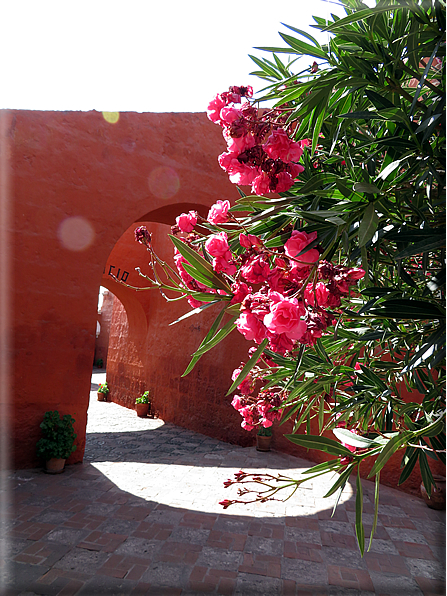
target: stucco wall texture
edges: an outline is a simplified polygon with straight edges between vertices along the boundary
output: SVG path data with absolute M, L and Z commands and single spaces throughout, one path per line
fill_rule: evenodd
M 107 372 L 111 400 L 133 409 L 137 395 L 149 389 L 161 418 L 199 432 L 242 445 L 253 445 L 255 436 L 240 429 L 241 418 L 224 396 L 231 382 L 231 371 L 246 357 L 250 344 L 236 331 L 212 351 L 204 355 L 190 375 L 180 377 L 220 309 L 218 305 L 174 325 L 168 325 L 190 309 L 185 301 L 167 303 L 157 290 L 137 291 L 116 281 L 140 288 L 147 285 L 134 269 L 139 265 L 144 274 L 150 274 L 146 249 L 133 240 L 134 228 L 144 223 L 151 231 L 157 254 L 172 263 L 172 246 L 166 234 L 180 212 L 196 208 L 204 217 L 216 199 L 237 200 L 238 192 L 218 165 L 217 157 L 225 148 L 220 129 L 208 121 L 205 114 L 153 114 L 121 113 L 117 122 L 109 123 L 100 112 L 52 112 L 2 111 L 0 117 L 2 171 L 9 183 L 2 183 L 2 210 L 8 213 L 8 249 L 11 355 L 10 445 L 12 466 L 19 468 L 39 466 L 35 451 L 44 411 L 57 409 L 76 418 L 77 449 L 67 463 L 81 462 L 83 458 L 91 372 L 94 357 L 98 291 L 101 284 L 116 295 L 110 331 Z M 274 448 L 321 461 L 321 454 L 296 447 L 281 436 L 291 430 L 285 425 L 274 434 Z M 399 475 L 400 456 L 394 458 L 381 475 L 382 482 L 395 486 Z M 413 493 L 421 481 L 417 473 L 402 489 Z
M 106 369 L 107 361 L 107 355 L 109 343 L 110 328 L 112 320 L 113 310 L 113 306 L 115 295 L 106 289 L 103 294 L 103 302 L 97 316 L 97 320 L 99 324 L 99 334 L 97 334 L 95 345 L 95 352 L 94 363 L 101 359 L 103 362 L 102 366 Z

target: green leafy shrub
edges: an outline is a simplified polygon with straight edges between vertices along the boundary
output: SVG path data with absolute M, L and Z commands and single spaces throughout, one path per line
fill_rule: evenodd
M 149 395 L 149 391 L 145 391 L 140 397 L 136 398 L 135 404 L 146 404 L 150 403 Z
M 44 416 L 43 422 L 39 425 L 42 430 L 43 436 L 36 444 L 37 453 L 38 457 L 48 460 L 52 458 L 56 458 L 67 459 L 76 449 L 74 442 L 77 435 L 74 432 L 73 425 L 75 421 L 70 415 L 66 414 L 61 418 L 58 411 L 47 411 Z
M 98 388 L 97 392 L 105 394 L 108 394 L 110 390 L 108 387 L 107 382 L 106 382 L 102 384 L 99 384 L 99 388 Z
M 233 87 L 212 99 L 207 116 L 223 128 L 228 151 L 219 157 L 219 163 L 239 185 L 252 185 L 252 196 L 239 189 L 240 198 L 235 205 L 219 200 L 211 209 L 206 220 L 193 212 L 178 216 L 173 231 L 178 277 L 155 255 L 149 232 L 141 227 L 135 237 L 150 251 L 153 270 L 161 266 L 169 282 L 163 284 L 155 271 L 152 284 L 166 293 L 182 294 L 194 308 L 175 323 L 220 302 L 223 308 L 183 374 L 188 374 L 204 354 L 237 329 L 255 344 L 248 360 L 236 369 L 227 395 L 236 391 L 232 404 L 244 418 L 242 425 L 248 431 L 277 417 L 294 424 L 286 439 L 308 449 L 316 449 L 336 458 L 309 469 L 305 477 L 283 485 L 295 489 L 307 479 L 336 471 L 336 479 L 325 496 L 340 495 L 353 472 L 357 474 L 356 533 L 362 555 L 365 549 L 361 472 L 376 481 L 374 518 L 369 541 L 371 545 L 378 518 L 380 472 L 395 453 L 402 451 L 400 485 L 419 467 L 428 496 L 436 485 L 428 458 L 445 465 L 445 217 L 445 2 L 434 0 L 378 0 L 372 9 L 359 0 L 342 0 L 347 17 L 315 18 L 314 28 L 331 35 L 326 44 L 290 24 L 281 36 L 286 46 L 256 48 L 269 54 L 269 58 L 251 56 L 258 68 L 253 74 L 267 81 L 261 98 L 240 105 L 241 97 L 251 98 L 250 87 Z M 277 487 L 261 494 L 264 501 L 279 492 Z M 278 311 L 287 314 L 283 324 L 276 318 Z M 274 107 L 258 111 L 264 100 Z M 241 500 L 225 500 L 224 508 Z M 242 471 L 233 483 L 244 481 Z M 262 196 L 273 191 L 280 197 Z

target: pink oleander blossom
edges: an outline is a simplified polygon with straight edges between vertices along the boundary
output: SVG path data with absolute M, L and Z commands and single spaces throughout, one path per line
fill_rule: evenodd
M 352 268 L 348 269 L 347 274 L 349 280 L 354 280 L 356 281 L 363 278 L 365 274 L 364 270 L 360 268 Z
M 226 106 L 221 109 L 220 114 L 220 120 L 224 125 L 228 125 L 240 118 L 240 108 L 237 108 L 229 106 Z
M 210 209 L 207 217 L 207 221 L 213 224 L 227 223 L 228 219 L 228 211 L 230 207 L 230 202 L 227 200 L 223 201 L 218 199 L 217 201 Z
M 290 189 L 294 182 L 294 181 L 290 173 L 282 171 L 278 174 L 276 179 L 275 192 L 278 193 L 285 192 Z
M 244 408 L 244 403 L 243 398 L 237 395 L 235 395 L 232 400 L 231 404 L 235 409 L 239 411 L 243 406 Z
M 181 231 L 187 233 L 191 233 L 197 223 L 197 212 L 193 211 L 189 211 L 189 214 L 183 213 L 176 218 L 176 223 Z
M 205 244 L 205 248 L 210 255 L 214 257 L 222 257 L 229 261 L 231 258 L 231 254 L 230 249 L 228 243 L 228 238 L 226 232 L 220 232 L 220 233 L 212 235 L 208 238 Z
M 221 168 L 227 172 L 231 171 L 232 168 L 237 166 L 239 163 L 237 159 L 239 153 L 230 151 L 231 152 L 226 152 L 221 154 L 218 158 L 218 162 Z
M 224 257 L 217 256 L 213 258 L 213 269 L 218 273 L 223 272 L 231 276 L 235 275 L 237 268 L 233 261 L 229 260 Z
M 246 248 L 250 248 L 254 247 L 259 248 L 262 244 L 262 240 L 258 237 L 254 235 L 250 234 L 245 234 L 241 233 L 239 236 L 239 242 L 242 247 Z
M 236 387 L 243 395 L 249 395 L 253 392 L 254 388 L 254 382 L 250 374 Z M 234 382 L 241 372 L 243 368 L 238 368 L 233 371 L 232 375 L 232 379 Z
M 231 151 L 221 154 L 218 158 L 218 162 L 221 168 L 225 170 L 228 173 L 230 181 L 236 184 L 247 185 L 251 185 L 254 178 L 260 174 L 259 169 L 240 162 L 237 158 L 239 154 L 238 152 Z
M 304 293 L 304 297 L 307 303 L 311 304 L 313 307 L 315 304 L 315 297 L 316 295 L 317 306 L 325 306 L 327 302 L 329 294 L 329 291 L 326 285 L 322 282 L 318 282 L 315 286 L 311 283 L 307 285 Z
M 306 267 L 318 261 L 320 255 L 318 249 L 311 249 L 297 257 L 298 254 L 309 244 L 317 238 L 317 232 L 313 232 L 309 234 L 303 231 L 293 230 L 292 235 L 284 246 L 286 255 L 296 259 L 293 263 L 293 267 Z
M 266 337 L 267 331 L 264 325 L 257 316 L 249 312 L 243 312 L 236 321 L 236 325 L 239 332 L 243 334 L 246 339 L 250 341 L 253 340 L 258 344 Z
M 287 278 L 285 277 L 285 273 L 284 269 L 279 267 L 274 267 L 276 268 L 272 269 L 267 278 L 267 282 L 270 290 L 282 293 L 285 287 L 288 282 Z
M 241 269 L 241 273 L 243 277 L 247 282 L 255 284 L 265 282 L 270 272 L 270 268 L 269 266 L 268 259 L 264 254 L 259 254 L 249 260 Z
M 183 263 L 189 264 L 187 260 L 179 253 L 175 255 L 174 256 L 174 261 L 177 268 L 179 274 L 183 282 L 186 284 L 190 283 L 193 279 L 191 275 L 188 273 L 186 271 L 183 267 Z
M 272 404 L 267 401 L 261 401 L 257 403 L 257 409 L 260 416 L 260 424 L 265 428 L 271 427 L 275 419 L 281 420 L 281 413 L 278 411 L 272 409 Z
M 266 153 L 273 159 L 280 159 L 286 163 L 299 161 L 303 152 L 301 145 L 297 142 L 291 140 L 283 129 L 278 129 L 273 131 L 263 146 Z
M 208 106 L 207 115 L 210 120 L 215 123 L 220 123 L 220 113 L 221 109 L 225 107 L 227 103 L 221 96 L 220 94 L 217 94 L 211 101 Z
M 302 165 L 295 163 L 291 163 L 287 165 L 287 170 L 290 174 L 293 179 L 294 179 L 298 178 L 299 174 L 300 174 L 304 171 L 304 167 Z
M 270 190 L 270 179 L 269 175 L 264 172 L 262 172 L 252 180 L 252 192 L 258 195 L 262 195 L 268 193 Z
M 243 282 L 236 282 L 231 285 L 231 289 L 234 295 L 229 304 L 234 304 L 241 303 L 244 299 L 253 289 Z
M 259 174 L 259 170 L 257 167 L 253 167 L 246 164 L 243 164 L 238 162 L 237 166 L 233 164 L 232 169 L 228 171 L 230 181 L 235 184 L 242 185 L 251 185 L 253 181 Z
M 291 351 L 294 347 L 294 342 L 288 338 L 286 334 L 268 333 L 269 347 L 272 351 L 284 355 L 287 351 Z
M 269 297 L 259 291 L 254 294 L 247 295 L 243 302 L 241 306 L 241 313 L 246 311 L 256 315 L 261 321 L 270 310 L 270 301 Z
M 306 323 L 300 318 L 304 311 L 304 307 L 300 304 L 296 298 L 286 298 L 277 292 L 270 292 L 269 296 L 272 301 L 270 308 L 270 313 L 264 317 L 264 324 L 270 333 L 280 334 L 284 333 L 290 340 L 297 340 L 306 332 Z
M 224 137 L 227 143 L 228 152 L 235 153 L 238 155 L 247 149 L 252 148 L 255 144 L 255 140 L 252 134 L 245 134 L 238 137 L 234 137 L 230 136 L 228 132 L 224 130 Z
M 293 230 L 291 236 L 284 246 L 286 255 L 290 257 L 294 257 L 298 254 L 309 244 L 317 238 L 317 232 L 311 232 L 309 235 L 306 231 Z

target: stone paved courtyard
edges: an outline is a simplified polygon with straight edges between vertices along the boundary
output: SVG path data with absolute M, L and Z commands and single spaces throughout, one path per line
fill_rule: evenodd
M 264 453 L 224 443 L 155 419 L 139 419 L 134 412 L 112 403 L 97 402 L 96 386 L 105 380 L 105 373 L 97 371 L 93 373 L 84 464 L 69 465 L 62 475 L 51 476 L 38 469 L 15 471 L 3 487 L 9 501 L 8 518 L 2 521 L 3 560 L 1 569 L 4 595 L 26 596 L 41 595 L 182 595 L 207 594 L 268 596 L 300 594 L 357 595 L 379 594 L 395 596 L 445 594 L 445 512 L 431 510 L 419 499 L 382 486 L 378 525 L 370 552 L 361 557 L 356 544 L 354 525 L 355 495 L 351 485 L 347 486 L 332 518 L 333 499 L 322 499 L 331 481 L 327 478 L 305 484 L 289 501 L 233 506 L 224 511 L 218 501 L 236 497 L 236 487 L 223 488 L 223 482 L 240 469 L 247 471 L 274 471 L 296 477 L 313 464 L 304 460 L 275 452 Z M 373 520 L 373 483 L 364 481 L 364 523 L 367 537 Z

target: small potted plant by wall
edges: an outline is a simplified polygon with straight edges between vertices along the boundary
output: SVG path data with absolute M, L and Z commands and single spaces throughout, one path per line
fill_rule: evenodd
M 43 436 L 36 444 L 37 453 L 38 457 L 44 459 L 46 463 L 45 472 L 52 474 L 57 474 L 63 472 L 65 467 L 65 461 L 76 449 L 74 442 L 77 435 L 74 432 L 73 424 L 76 420 L 67 414 L 61 417 L 58 411 L 47 411 L 44 415 L 43 421 L 40 425 Z
M 272 431 L 271 427 L 265 428 L 261 426 L 258 432 L 256 437 L 257 441 L 256 450 L 264 452 L 270 451 L 271 440 L 272 436 Z
M 97 397 L 98 401 L 107 401 L 107 396 L 109 392 L 108 386 L 106 381 L 105 383 L 99 384 L 99 387 L 97 391 Z
M 149 395 L 149 391 L 145 391 L 141 396 L 137 398 L 135 404 L 136 404 L 136 408 L 137 416 L 141 417 L 145 417 L 148 415 L 150 408 L 151 403 L 150 402 Z

